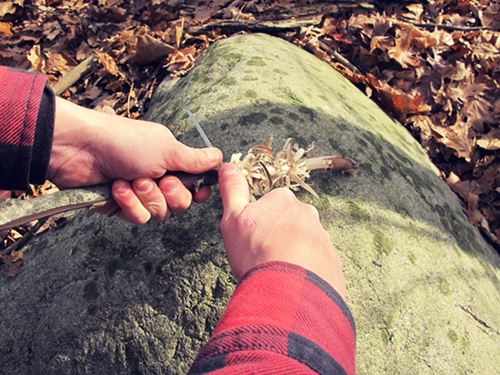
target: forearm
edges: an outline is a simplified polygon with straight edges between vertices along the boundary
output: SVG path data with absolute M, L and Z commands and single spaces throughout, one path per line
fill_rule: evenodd
M 43 183 L 47 176 L 52 144 L 55 108 L 54 103 L 54 94 L 47 84 L 47 79 L 44 75 L 22 71 L 0 66 L 0 189 L 11 190 L 22 190 L 27 188 L 29 183 Z
M 301 267 L 281 262 L 271 262 L 254 268 L 249 271 L 236 290 L 221 321 L 209 342 L 200 353 L 191 370 L 192 374 L 201 373 L 226 374 L 266 373 L 266 369 L 280 370 L 284 374 L 293 373 L 350 374 L 355 374 L 355 332 L 353 319 L 347 307 L 336 291 L 322 279 Z

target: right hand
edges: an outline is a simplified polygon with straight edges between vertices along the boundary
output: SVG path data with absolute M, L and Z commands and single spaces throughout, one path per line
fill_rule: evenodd
M 300 202 L 290 190 L 285 188 L 273 190 L 255 202 L 250 203 L 249 187 L 245 178 L 240 170 L 232 164 L 225 164 L 220 168 L 219 175 L 220 190 L 224 211 L 221 226 L 221 230 L 229 262 L 235 275 L 240 280 L 249 269 L 259 264 L 271 261 L 282 261 L 298 265 L 315 273 L 326 281 L 345 299 L 346 285 L 342 270 L 342 263 L 331 241 L 328 233 L 321 225 L 318 211 L 313 206 Z

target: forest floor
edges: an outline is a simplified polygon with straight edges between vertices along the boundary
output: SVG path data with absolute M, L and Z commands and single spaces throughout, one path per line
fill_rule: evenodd
M 464 202 L 464 210 L 469 219 L 498 250 L 500 246 L 500 131 L 499 127 L 500 111 L 500 1 L 471 0 L 383 1 L 356 1 L 254 0 L 170 1 L 148 0 L 13 0 L 0 3 L 0 64 L 46 73 L 56 94 L 81 105 L 139 119 L 146 111 L 155 88 L 166 77 L 183 76 L 192 68 L 203 51 L 216 40 L 240 33 L 264 32 L 283 38 L 312 53 L 340 72 L 405 126 L 427 151 L 443 178 Z M 24 233 L 20 230 L 4 234 L 0 250 L 9 246 Z

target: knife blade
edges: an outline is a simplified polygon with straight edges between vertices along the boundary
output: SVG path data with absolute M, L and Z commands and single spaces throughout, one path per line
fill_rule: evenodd
M 213 147 L 210 141 L 199 123 L 193 114 L 189 109 L 187 105 L 183 102 L 182 104 L 192 122 L 203 140 L 208 147 Z

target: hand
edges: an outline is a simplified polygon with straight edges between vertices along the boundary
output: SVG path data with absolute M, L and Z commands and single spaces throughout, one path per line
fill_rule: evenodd
M 232 164 L 224 164 L 219 171 L 219 183 L 224 212 L 221 224 L 221 230 L 228 258 L 235 276 L 239 279 L 251 268 L 259 264 L 271 261 L 284 261 L 301 266 L 317 274 L 329 283 L 344 299 L 346 294 L 346 286 L 342 271 L 341 261 L 332 244 L 328 233 L 321 225 L 318 212 L 313 206 L 300 202 L 289 189 L 284 188 L 274 190 L 264 196 L 254 203 L 249 203 L 249 190 L 247 182 L 240 170 Z
M 211 192 L 210 188 L 203 188 L 193 196 L 178 179 L 172 176 L 163 177 L 156 185 L 154 178 L 160 178 L 167 171 L 184 171 L 190 173 L 200 173 L 218 166 L 222 160 L 222 153 L 216 148 L 197 149 L 191 148 L 177 141 L 170 131 L 164 126 L 156 123 L 129 119 L 80 107 L 61 98 L 56 98 L 56 114 L 53 145 L 49 169 L 49 179 L 61 188 L 92 185 L 113 180 L 112 194 L 115 201 L 121 210 L 116 216 L 133 223 L 142 224 L 149 220 L 162 221 L 169 217 L 171 213 L 180 213 L 188 209 L 193 201 L 200 202 L 208 198 Z M 109 207 L 101 212 L 111 212 Z

